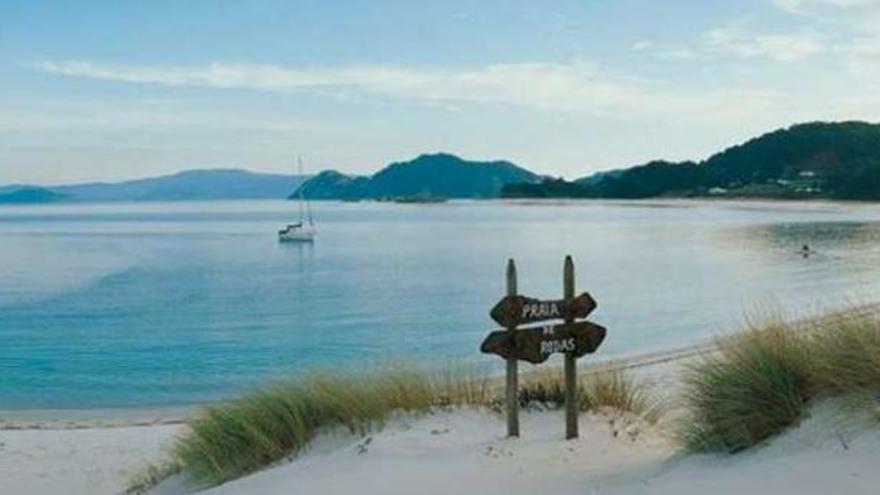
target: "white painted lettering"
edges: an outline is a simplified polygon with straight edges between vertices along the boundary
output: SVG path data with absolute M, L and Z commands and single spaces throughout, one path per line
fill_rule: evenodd
M 561 312 L 558 303 L 554 301 L 550 302 L 537 301 L 523 304 L 521 311 L 521 319 L 557 318 L 561 316 Z
M 575 351 L 576 347 L 574 338 L 565 338 L 567 339 L 555 340 L 546 340 L 541 342 L 540 349 L 541 354 L 547 354 L 571 352 Z

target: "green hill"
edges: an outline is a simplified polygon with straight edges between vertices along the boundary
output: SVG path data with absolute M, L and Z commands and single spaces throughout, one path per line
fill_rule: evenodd
M 515 183 L 531 183 L 540 180 L 536 174 L 507 161 L 468 161 L 449 153 L 422 154 L 411 161 L 392 163 L 371 177 L 348 176 L 335 171 L 322 172 L 302 185 L 302 194 L 311 199 L 370 199 L 415 197 L 454 198 L 484 198 L 497 197 L 505 185 Z M 300 191 L 296 191 L 290 197 L 296 197 Z
M 308 180 L 301 185 L 302 193 L 307 197 L 311 199 L 360 199 L 366 197 L 366 188 L 370 181 L 368 177 L 349 176 L 335 170 L 326 170 Z M 300 190 L 298 189 L 289 197 L 293 198 L 299 196 Z
M 821 123 L 816 122 L 796 125 L 768 133 L 722 151 L 701 162 L 676 162 L 656 161 L 609 174 L 595 175 L 561 186 L 558 181 L 540 184 L 521 184 L 508 186 L 502 194 L 509 197 L 586 197 L 609 198 L 645 198 L 663 196 L 719 196 L 793 198 L 880 199 L 880 125 L 862 122 Z

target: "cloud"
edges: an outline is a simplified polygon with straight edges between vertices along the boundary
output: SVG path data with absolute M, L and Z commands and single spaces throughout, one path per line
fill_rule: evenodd
M 776 6 L 785 12 L 810 18 L 818 24 L 829 26 L 834 26 L 845 32 L 856 32 L 880 37 L 880 0 L 775 0 Z
M 732 118 L 747 118 L 749 112 L 772 105 L 773 96 L 761 91 L 735 88 L 717 88 L 702 92 L 674 89 L 661 85 L 607 74 L 588 64 L 558 64 L 538 63 L 498 64 L 459 70 L 402 66 L 372 65 L 329 67 L 292 67 L 216 62 L 200 66 L 137 66 L 102 64 L 85 61 L 48 62 L 37 64 L 42 71 L 68 76 L 130 83 L 229 89 L 233 88 L 266 91 L 298 91 L 307 90 L 353 92 L 431 104 L 498 104 L 552 112 L 585 112 L 600 115 L 612 115 L 625 118 L 646 115 L 675 116 L 682 119 L 702 119 L 713 120 L 726 115 Z
M 825 51 L 824 45 L 811 36 L 804 34 L 770 34 L 756 35 L 733 29 L 719 28 L 704 33 L 703 37 L 707 47 L 711 51 L 717 53 L 731 54 L 740 58 L 764 58 L 779 62 L 798 62 L 812 57 Z
M 687 48 L 672 48 L 661 46 L 651 40 L 639 40 L 631 45 L 631 50 L 635 52 L 644 52 L 657 58 L 670 60 L 691 60 L 699 58 L 703 55 L 695 50 Z
M 834 33 L 834 42 L 829 44 L 828 51 L 838 56 L 845 64 L 851 74 L 865 78 L 876 78 L 880 73 L 880 0 L 774 0 L 775 5 L 785 12 L 807 18 L 816 24 Z
M 668 49 L 659 51 L 655 54 L 660 59 L 683 60 L 695 60 L 705 58 L 704 54 L 695 50 L 687 48 L 676 48 L 674 49 Z
M 633 51 L 645 51 L 650 49 L 654 47 L 654 43 L 649 40 L 640 40 L 634 43 L 633 43 L 631 47 Z
M 179 130 L 192 129 L 223 131 L 239 131 L 259 133 L 281 133 L 310 132 L 319 130 L 320 126 L 316 123 L 297 119 L 288 115 L 281 117 L 251 112 L 246 113 L 238 112 L 235 119 L 230 119 L 221 111 L 182 109 L 182 102 L 141 100 L 132 102 L 110 104 L 91 102 L 86 104 L 69 102 L 46 102 L 42 105 L 8 105 L 0 109 L 0 131 L 12 134 L 67 131 L 72 132 L 115 131 L 152 129 L 162 128 Z
M 810 15 L 829 10 L 863 10 L 875 8 L 880 8 L 880 0 L 774 0 L 774 4 L 779 8 L 790 13 L 805 15 Z
M 842 51 L 847 54 L 857 57 L 872 58 L 880 58 L 880 35 L 873 37 L 864 37 L 854 40 L 842 47 Z

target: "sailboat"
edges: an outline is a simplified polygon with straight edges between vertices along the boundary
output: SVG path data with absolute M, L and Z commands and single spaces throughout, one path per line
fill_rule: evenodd
M 289 224 L 278 231 L 279 242 L 312 242 L 317 234 L 309 202 L 305 197 L 302 185 L 298 189 L 299 215 L 299 222 Z M 302 162 L 298 156 L 298 165 L 300 177 L 302 177 Z

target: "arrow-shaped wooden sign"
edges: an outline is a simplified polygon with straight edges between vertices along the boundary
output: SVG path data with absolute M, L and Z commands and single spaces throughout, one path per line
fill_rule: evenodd
M 598 305 L 589 293 L 584 292 L 578 296 L 570 299 L 550 300 L 541 300 L 520 295 L 508 296 L 501 299 L 490 311 L 490 315 L 499 325 L 510 328 L 518 325 L 557 319 L 578 319 L 587 317 Z
M 538 364 L 547 360 L 553 353 L 568 353 L 577 358 L 593 352 L 600 346 L 606 335 L 606 328 L 588 321 L 572 323 L 565 323 L 554 325 L 526 328 L 514 330 L 502 330 L 491 332 L 481 345 L 481 352 L 486 353 L 496 354 L 506 359 L 514 359 L 527 361 L 534 364 Z

